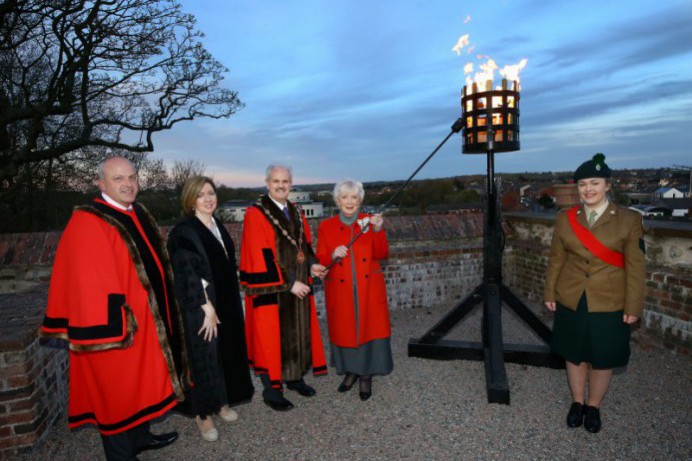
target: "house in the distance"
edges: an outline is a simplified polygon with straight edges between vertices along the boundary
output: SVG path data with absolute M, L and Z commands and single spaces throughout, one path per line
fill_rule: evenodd
M 228 200 L 219 206 L 217 212 L 220 219 L 224 222 L 243 222 L 246 210 L 248 206 L 252 205 L 256 201 L 248 200 L 237 199 L 233 200 Z
M 308 191 L 292 190 L 289 195 L 289 200 L 299 206 L 300 206 L 307 218 L 319 218 L 324 216 L 324 207 L 322 202 L 313 202 Z
M 218 207 L 218 214 L 221 220 L 225 222 L 243 222 L 246 210 L 250 206 L 257 201 L 251 200 L 244 200 L 237 199 L 233 200 L 228 200 Z M 307 218 L 319 218 L 324 216 L 324 208 L 322 202 L 313 202 L 308 192 L 295 190 L 290 192 L 289 196 L 289 200 L 302 208 L 304 213 Z
M 681 198 L 685 197 L 685 193 L 682 191 L 674 187 L 661 187 L 654 192 L 654 199 L 666 199 Z

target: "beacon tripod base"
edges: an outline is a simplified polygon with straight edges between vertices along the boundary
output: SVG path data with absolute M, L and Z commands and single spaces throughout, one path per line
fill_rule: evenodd
M 504 245 L 500 222 L 498 197 L 494 174 L 494 151 L 490 147 L 487 152 L 487 175 L 486 208 L 483 241 L 484 271 L 483 282 L 432 328 L 419 339 L 411 338 L 408 345 L 408 356 L 435 359 L 446 359 L 481 360 L 485 362 L 487 398 L 489 403 L 510 404 L 510 393 L 505 366 L 505 362 L 564 369 L 564 360 L 551 353 L 549 345 L 552 337 L 552 331 L 517 297 L 502 283 L 502 253 Z M 502 337 L 501 310 L 503 302 L 522 319 L 524 323 L 540 337 L 544 344 L 537 345 L 527 344 L 504 344 Z M 443 338 L 481 302 L 483 302 L 482 333 L 482 342 L 444 340 Z

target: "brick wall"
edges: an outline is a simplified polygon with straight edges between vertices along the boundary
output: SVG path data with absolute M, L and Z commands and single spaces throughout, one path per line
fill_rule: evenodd
M 43 316 L 46 292 L 44 284 L 42 289 L 34 290 L 30 293 L 5 295 L 0 295 L 0 459 L 3 453 L 25 451 L 41 441 L 47 434 L 50 427 L 64 412 L 67 403 L 68 389 L 68 359 L 66 351 L 46 348 L 39 346 L 36 336 L 36 331 Z

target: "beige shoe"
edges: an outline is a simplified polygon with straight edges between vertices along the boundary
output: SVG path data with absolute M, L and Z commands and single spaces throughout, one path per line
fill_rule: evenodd
M 203 420 L 197 415 L 196 421 L 202 437 L 205 441 L 212 442 L 218 440 L 219 434 L 217 429 L 215 428 L 211 417 L 208 417 Z
M 238 420 L 239 416 L 237 412 L 226 405 L 224 405 L 221 409 L 219 413 L 219 416 L 226 422 L 233 422 L 237 420 Z

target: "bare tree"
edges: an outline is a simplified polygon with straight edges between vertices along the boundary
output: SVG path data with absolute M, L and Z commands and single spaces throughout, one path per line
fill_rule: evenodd
M 90 146 L 140 153 L 153 152 L 153 134 L 173 127 L 179 122 L 202 117 L 221 118 L 230 116 L 243 106 L 236 93 L 220 86 L 225 68 L 209 54 L 200 42 L 202 34 L 196 30 L 194 17 L 183 12 L 175 0 L 152 1 L 148 0 L 6 0 L 0 4 L 0 179 L 9 180 L 19 173 L 22 166 L 60 159 L 69 153 Z
M 181 161 L 175 161 L 170 171 L 170 179 L 174 188 L 178 191 L 182 190 L 183 186 L 188 179 L 194 176 L 204 175 L 207 166 L 202 162 L 196 159 L 189 158 Z

